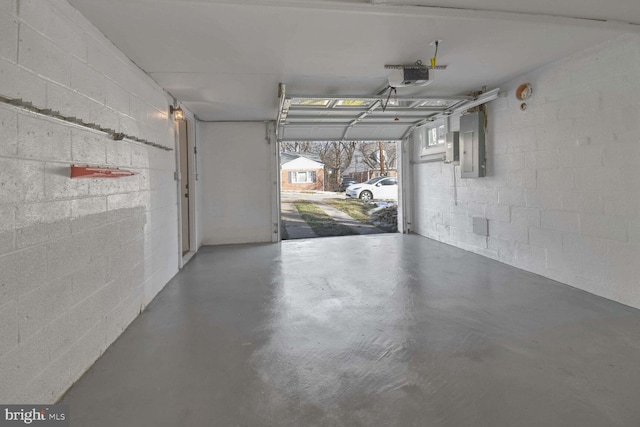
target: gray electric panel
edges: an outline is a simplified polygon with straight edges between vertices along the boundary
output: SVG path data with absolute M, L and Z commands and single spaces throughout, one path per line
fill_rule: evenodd
M 446 149 L 445 162 L 450 163 L 455 161 L 456 162 L 460 160 L 459 153 L 459 131 L 454 131 L 452 132 L 447 132 L 446 135 L 445 145 Z
M 460 154 L 461 178 L 473 178 L 484 177 L 486 173 L 485 144 L 484 123 L 484 113 L 480 111 L 475 113 L 460 116 Z

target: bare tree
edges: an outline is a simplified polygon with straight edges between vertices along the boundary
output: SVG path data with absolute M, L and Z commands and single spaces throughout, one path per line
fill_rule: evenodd
M 325 167 L 326 176 L 325 180 L 329 188 L 337 188 L 342 173 L 350 164 L 354 154 L 357 145 L 355 142 L 343 141 L 333 141 L 331 142 L 318 142 L 313 145 L 312 151 L 316 153 Z
M 353 158 L 353 156 L 357 146 L 357 142 L 340 142 L 339 144 L 340 156 L 339 154 L 340 162 L 340 172 L 341 172 L 348 168 Z
M 397 157 L 396 144 L 395 142 L 384 142 L 380 143 L 360 143 L 358 146 L 358 150 L 362 155 L 362 160 L 370 170 L 381 170 L 380 160 L 381 156 L 380 152 L 380 148 L 382 148 L 382 154 L 384 169 L 387 170 L 396 168 L 396 161 Z
M 317 142 L 313 144 L 312 151 L 317 154 L 321 162 L 328 166 L 328 163 L 332 146 L 330 142 Z
M 281 151 L 284 152 L 307 153 L 313 151 L 313 143 L 309 142 L 281 142 L 280 146 Z

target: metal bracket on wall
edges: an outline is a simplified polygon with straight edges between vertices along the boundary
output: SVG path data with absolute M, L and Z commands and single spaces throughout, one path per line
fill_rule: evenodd
M 172 148 L 130 135 L 124 133 L 118 132 L 114 129 L 106 128 L 94 123 L 89 123 L 80 118 L 65 115 L 53 110 L 40 108 L 27 101 L 17 98 L 10 98 L 0 95 L 0 102 L 9 105 L 41 115 L 73 124 L 93 130 L 102 132 L 107 134 L 114 140 L 121 140 L 126 139 L 154 147 L 166 151 L 174 151 Z
M 444 162 L 445 158 L 444 156 L 438 156 L 436 157 L 414 161 L 410 161 L 410 163 L 411 165 L 427 163 L 442 162 Z

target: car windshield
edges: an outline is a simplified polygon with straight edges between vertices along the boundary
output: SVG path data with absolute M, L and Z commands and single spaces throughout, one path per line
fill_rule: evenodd
M 379 181 L 385 178 L 387 178 L 383 176 L 379 176 L 381 177 L 376 177 L 369 180 L 364 183 L 368 184 L 374 184 Z

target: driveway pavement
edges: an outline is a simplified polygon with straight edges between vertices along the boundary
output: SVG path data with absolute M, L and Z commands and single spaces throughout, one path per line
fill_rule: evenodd
M 285 228 L 288 235 L 288 239 L 301 239 L 318 237 L 311 228 L 303 219 L 300 215 L 294 204 L 290 202 L 283 202 L 281 204 L 281 222 L 283 227 Z
M 348 227 L 358 234 L 374 234 L 385 233 L 385 231 L 380 229 L 373 225 L 360 222 L 352 217 L 328 204 L 323 202 L 324 199 L 335 198 L 344 198 L 344 193 L 330 192 L 321 192 L 307 193 L 291 191 L 282 191 L 281 198 L 281 217 L 282 225 L 286 230 L 289 240 L 296 239 L 313 238 L 317 236 L 308 224 L 303 219 L 292 202 L 296 200 L 306 200 L 313 201 L 319 207 L 337 223 Z

